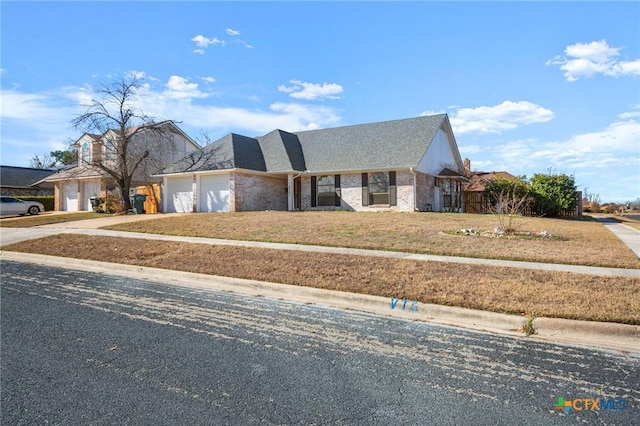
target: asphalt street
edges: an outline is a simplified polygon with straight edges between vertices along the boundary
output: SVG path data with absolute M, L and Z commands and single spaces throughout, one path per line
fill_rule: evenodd
M 263 424 L 319 424 L 493 425 L 640 424 L 640 356 L 554 344 L 291 302 L 188 287 L 178 287 L 141 280 L 5 261 L 1 271 L 1 423 L 9 425 L 54 424 L 244 425 Z M 559 396 L 576 404 L 566 414 L 556 408 Z M 584 400 L 602 400 L 602 408 L 584 410 Z

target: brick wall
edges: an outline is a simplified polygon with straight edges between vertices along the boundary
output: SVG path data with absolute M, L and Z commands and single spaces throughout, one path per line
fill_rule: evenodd
M 281 178 L 261 175 L 238 173 L 232 173 L 230 184 L 231 211 L 256 211 L 273 210 L 286 211 L 288 208 L 287 185 L 288 182 L 286 177 Z
M 416 184 L 417 188 L 416 193 L 417 203 L 417 210 L 422 211 L 430 211 L 433 209 L 434 199 L 435 177 L 421 172 L 416 172 Z
M 301 210 L 340 210 L 363 211 L 393 211 L 410 212 L 414 211 L 413 198 L 413 175 L 408 171 L 398 171 L 396 174 L 396 182 L 397 206 L 371 207 L 362 205 L 362 180 L 361 173 L 349 174 L 340 174 L 341 192 L 341 207 L 311 207 L 311 176 L 302 176 L 301 187 Z

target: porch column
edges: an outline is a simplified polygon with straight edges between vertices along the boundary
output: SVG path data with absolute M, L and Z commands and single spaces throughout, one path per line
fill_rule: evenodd
M 295 209 L 294 187 L 294 175 L 290 173 L 289 175 L 288 173 L 288 187 L 287 191 L 288 199 L 288 211 L 294 211 Z

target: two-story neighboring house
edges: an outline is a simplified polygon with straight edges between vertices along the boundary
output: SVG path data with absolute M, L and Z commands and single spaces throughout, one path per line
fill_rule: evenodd
M 90 197 L 104 197 L 109 193 L 119 197 L 127 196 L 130 194 L 120 194 L 119 186 L 114 177 L 108 170 L 117 170 L 121 167 L 136 167 L 129 188 L 148 187 L 158 183 L 162 179 L 154 178 L 153 174 L 200 148 L 198 144 L 187 135 L 173 121 L 164 121 L 142 129 L 133 127 L 126 130 L 132 134 L 126 156 L 126 164 L 123 166 L 122 139 L 118 130 L 109 130 L 100 135 L 84 133 L 73 145 L 78 151 L 78 166 L 53 174 L 42 181 L 54 183 L 55 199 L 55 211 L 88 211 L 92 209 Z

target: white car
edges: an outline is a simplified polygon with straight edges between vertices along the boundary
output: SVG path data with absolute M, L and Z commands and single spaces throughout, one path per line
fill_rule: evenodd
M 36 215 L 41 212 L 45 211 L 44 207 L 41 203 L 33 201 L 26 201 L 20 200 L 14 197 L 6 196 L 0 196 L 0 215 L 26 215 L 24 214 Z

